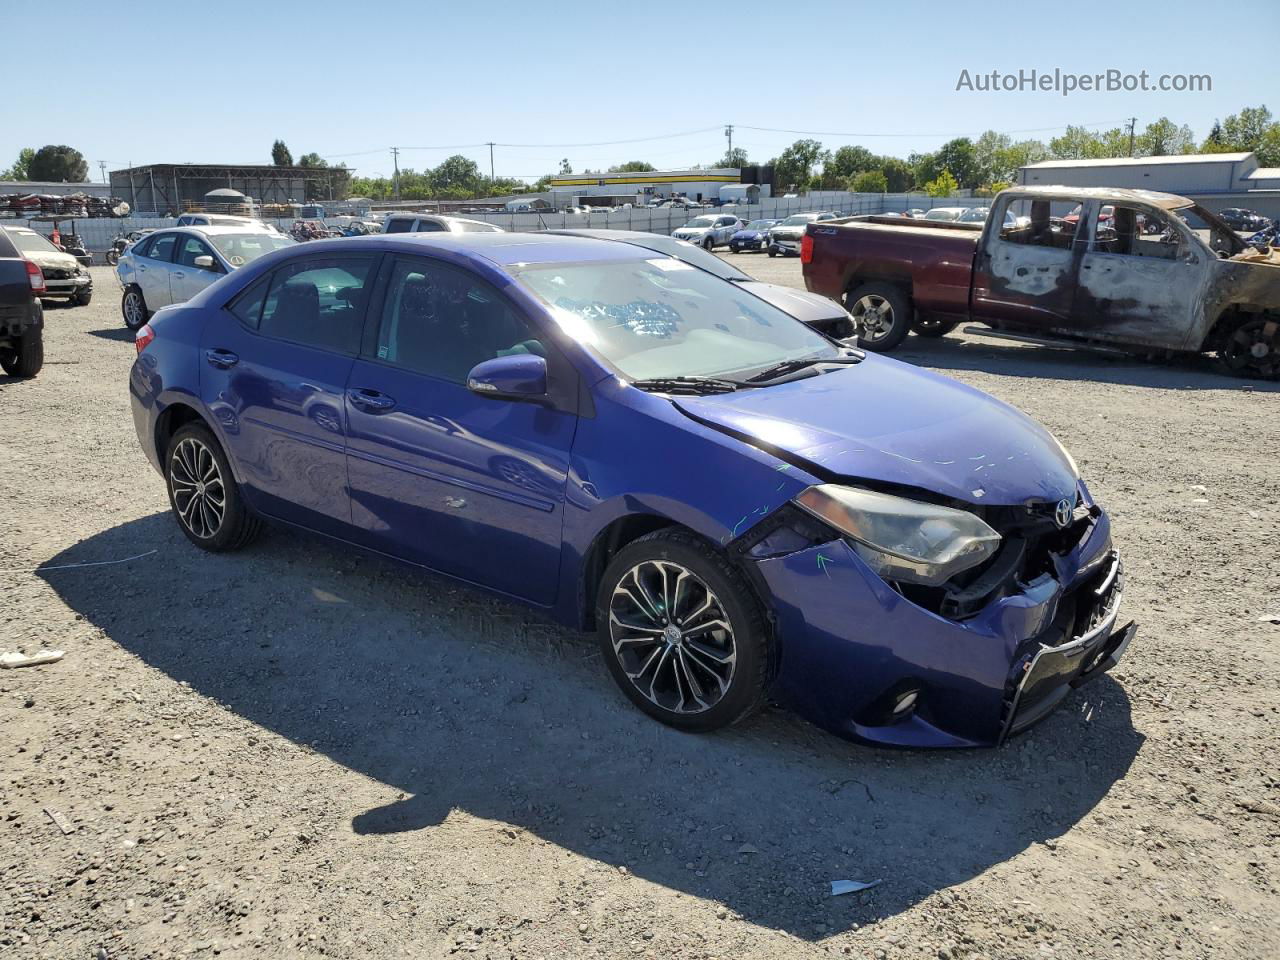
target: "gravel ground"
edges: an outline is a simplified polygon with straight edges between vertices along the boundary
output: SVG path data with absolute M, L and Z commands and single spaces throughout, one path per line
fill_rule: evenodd
M 1280 600 L 1280 432 L 1275 389 L 1218 377 L 1199 361 L 1172 368 L 953 337 L 908 341 L 901 356 L 992 392 L 1041 420 L 1073 450 L 1097 497 L 1111 509 L 1130 575 L 1125 612 L 1143 625 L 1120 668 L 1075 694 L 1041 726 L 996 751 L 919 754 L 874 750 L 839 741 L 776 709 L 729 733 L 689 737 L 658 726 L 630 706 L 609 679 L 591 641 L 510 604 L 383 561 L 274 531 L 241 555 L 207 556 L 189 546 L 168 516 L 162 484 L 137 449 L 124 386 L 133 353 L 109 270 L 94 268 L 97 297 L 90 307 L 48 309 L 47 368 L 34 382 L 0 381 L 0 649 L 64 648 L 63 662 L 0 674 L 0 955 L 51 958 L 271 957 L 714 958 L 870 957 L 879 958 L 1280 957 L 1280 770 L 1275 739 L 1280 695 Z M 732 257 L 762 278 L 800 284 L 798 261 Z M 867 893 L 830 897 L 834 879 L 883 882 Z M 127 563 L 31 573 L 34 567 L 109 561 L 144 555 Z

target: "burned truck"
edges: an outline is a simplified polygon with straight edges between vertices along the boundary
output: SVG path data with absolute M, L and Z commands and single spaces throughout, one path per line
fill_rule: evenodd
M 1214 353 L 1225 370 L 1246 377 L 1280 380 L 1280 251 L 1248 245 L 1218 217 L 1185 197 L 1142 190 L 1043 186 L 1008 189 L 996 197 L 984 225 L 871 216 L 810 225 L 800 250 L 807 289 L 843 301 L 862 329 L 860 345 L 873 350 L 891 351 L 910 333 L 942 337 L 963 321 L 977 322 L 965 332 L 1025 342 L 1146 354 Z

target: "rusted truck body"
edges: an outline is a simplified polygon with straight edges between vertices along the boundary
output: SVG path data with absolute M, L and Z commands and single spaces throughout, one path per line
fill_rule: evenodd
M 1215 215 L 1185 197 L 1140 190 L 1043 186 L 1009 189 L 996 196 L 985 225 L 864 217 L 809 225 L 801 253 L 807 289 L 842 301 L 864 328 L 861 344 L 872 349 L 893 350 L 911 330 L 926 336 L 943 336 L 962 321 L 976 321 L 985 335 L 1042 343 L 1161 354 L 1215 352 L 1230 371 L 1251 377 L 1280 378 L 1280 254 L 1252 248 Z M 1006 210 L 1021 218 L 1006 226 Z

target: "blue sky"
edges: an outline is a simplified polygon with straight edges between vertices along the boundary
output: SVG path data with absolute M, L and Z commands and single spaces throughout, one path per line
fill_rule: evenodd
M 535 178 L 568 157 L 576 171 L 639 158 L 662 168 L 712 162 L 725 151 L 724 123 L 736 124 L 734 143 L 764 161 L 802 134 L 775 131 L 818 131 L 827 147 L 860 142 L 874 151 L 902 156 L 990 128 L 1047 140 L 1069 122 L 1113 127 L 1136 115 L 1139 127 L 1163 114 L 1204 136 L 1214 119 L 1267 100 L 1280 32 L 1280 3 L 1269 2 L 1034 3 L 819 2 L 667 2 L 437 3 L 430 0 L 273 0 L 66 2 L 75 13 L 54 24 L 39 4 L 0 0 L 0 35 L 46 37 L 72 30 L 84 40 L 25 57 L 23 102 L 9 101 L 6 113 L 23 122 L 0 124 L 0 167 L 7 166 L 21 147 L 66 142 L 83 152 L 97 180 L 99 159 L 111 168 L 151 162 L 266 163 L 273 139 L 283 138 L 296 157 L 313 150 L 366 174 L 391 173 L 390 145 L 402 147 L 401 165 L 422 169 L 460 152 L 489 169 L 488 147 L 466 146 L 495 140 L 497 174 Z M 1108 70 L 1212 75 L 1212 92 L 977 93 L 955 90 L 961 72 L 1034 70 L 1090 73 Z M 619 145 L 564 146 L 657 137 Z

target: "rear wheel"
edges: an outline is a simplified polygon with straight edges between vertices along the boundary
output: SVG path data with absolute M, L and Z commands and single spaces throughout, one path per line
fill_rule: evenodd
M 114 248 L 107 251 L 104 256 L 107 264 L 113 266 L 119 263 L 119 252 Z
M 261 521 L 247 511 L 225 454 L 205 424 L 192 422 L 180 427 L 170 440 L 165 456 L 164 467 L 171 506 L 180 527 L 189 540 L 199 547 L 212 552 L 231 551 L 246 545 L 260 533 Z
M 867 283 L 853 290 L 846 295 L 846 308 L 859 326 L 859 346 L 873 351 L 882 352 L 892 350 L 903 341 L 911 327 L 912 305 L 908 296 L 901 288 L 885 283 Z
M 706 251 L 711 252 L 714 248 L 714 242 L 711 237 L 707 237 L 703 242 L 703 247 Z
M 146 323 L 149 313 L 141 290 L 134 286 L 130 286 L 124 291 L 121 308 L 124 321 L 127 328 L 135 331 L 139 329 Z
M 597 601 L 599 638 L 609 670 L 628 698 L 647 714 L 675 728 L 705 732 L 734 723 L 754 712 L 764 702 L 769 658 L 769 632 L 759 605 L 741 576 L 722 556 L 698 538 L 683 531 L 671 529 L 654 532 L 627 545 L 614 556 L 603 575 Z
M 958 324 L 956 322 L 933 318 L 922 318 L 918 317 L 912 326 L 912 331 L 920 336 L 935 338 L 941 338 L 955 329 Z
M 1237 376 L 1273 380 L 1280 379 L 1280 317 L 1273 316 L 1246 314 L 1237 319 L 1228 330 L 1217 351 L 1218 363 L 1227 372 Z
M 39 373 L 43 365 L 43 350 L 42 327 L 30 327 L 18 338 L 15 347 L 0 347 L 0 367 L 10 376 L 22 378 L 33 378 Z

